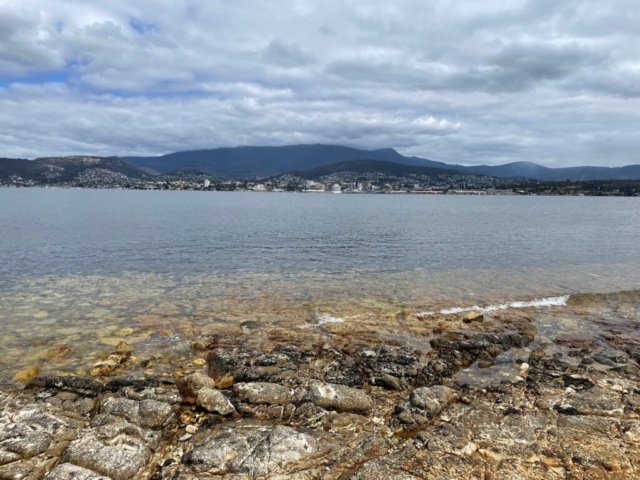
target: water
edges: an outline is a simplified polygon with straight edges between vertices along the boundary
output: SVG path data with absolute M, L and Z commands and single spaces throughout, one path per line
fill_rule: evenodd
M 499 313 L 495 306 L 568 295 L 636 290 L 640 285 L 640 200 L 633 198 L 547 197 L 459 197 L 118 191 L 0 188 L 0 381 L 8 379 L 19 366 L 37 365 L 45 371 L 82 373 L 122 338 L 132 344 L 140 357 L 163 351 L 168 364 L 184 362 L 190 340 L 199 333 L 238 329 L 241 322 L 248 320 L 271 326 L 326 328 L 344 324 L 370 325 L 380 331 L 380 321 L 388 322 L 387 338 L 409 342 L 418 347 L 429 342 L 403 331 L 407 326 L 397 313 L 459 311 L 475 306 Z
M 0 273 L 4 286 L 20 277 L 79 273 L 118 274 L 123 271 L 186 274 L 198 273 L 283 272 L 318 271 L 340 273 L 356 269 L 370 273 L 401 272 L 420 269 L 435 273 L 460 269 L 510 269 L 603 264 L 640 264 L 640 202 L 633 198 L 535 197 L 460 197 L 169 192 L 21 189 L 1 189 L 0 194 Z

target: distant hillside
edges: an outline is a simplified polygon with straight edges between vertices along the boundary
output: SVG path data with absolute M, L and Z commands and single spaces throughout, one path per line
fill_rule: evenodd
M 462 175 L 456 170 L 441 168 L 416 166 L 386 161 L 364 159 L 366 160 L 355 160 L 330 164 L 317 167 L 305 171 L 293 172 L 291 173 L 302 178 L 313 179 L 341 172 L 368 173 L 376 172 L 393 177 L 399 177 L 412 174 L 429 176 L 442 175 Z
M 372 150 L 366 150 L 340 146 L 315 144 L 317 145 L 297 145 L 277 147 L 240 147 L 178 152 L 156 157 L 124 157 L 123 159 L 145 171 L 154 174 L 190 169 L 197 169 L 208 173 L 237 178 L 265 177 L 298 171 L 304 171 L 320 166 L 361 159 L 377 160 L 417 166 L 451 169 L 470 174 L 483 174 L 503 178 L 529 178 L 545 181 L 620 179 L 640 179 L 640 164 L 614 168 L 597 167 L 548 168 L 529 162 L 516 162 L 495 166 L 486 165 L 478 166 L 467 166 L 445 163 L 417 157 L 406 157 L 391 148 Z
M 26 180 L 32 180 L 44 183 L 71 181 L 79 175 L 89 171 L 102 170 L 124 175 L 130 178 L 142 178 L 149 177 L 146 173 L 116 157 L 104 157 L 75 156 L 71 157 L 57 157 L 41 158 L 34 160 L 0 158 L 0 179 L 5 179 L 15 175 L 19 176 Z
M 327 145 L 295 145 L 279 147 L 244 147 L 178 152 L 158 157 L 123 157 L 124 160 L 149 172 L 166 173 L 177 170 L 194 169 L 221 175 L 235 177 L 266 177 L 294 171 L 303 171 L 319 166 L 333 163 L 366 158 L 371 159 L 398 162 L 416 165 L 424 165 L 428 160 L 408 159 L 392 149 L 362 150 L 348 147 Z
M 640 179 L 640 165 L 631 165 L 623 167 L 588 167 L 550 168 L 529 162 L 515 162 L 502 165 L 465 166 L 445 163 L 417 157 L 405 157 L 393 149 L 365 150 L 341 146 L 316 144 L 312 145 L 296 145 L 276 147 L 257 147 L 253 146 L 177 152 L 157 157 L 69 157 L 43 158 L 32 161 L 16 159 L 0 159 L 0 179 L 15 174 L 26 178 L 58 172 L 65 177 L 76 175 L 79 170 L 98 167 L 90 162 L 101 161 L 100 168 L 106 168 L 133 178 L 143 178 L 147 175 L 169 174 L 173 176 L 185 172 L 190 175 L 207 174 L 221 178 L 247 179 L 257 177 L 269 177 L 287 173 L 308 171 L 317 167 L 355 160 L 374 160 L 412 166 L 447 169 L 467 174 L 482 174 L 500 178 L 533 179 L 544 181 L 629 180 Z
M 589 167 L 549 168 L 530 162 L 515 162 L 497 166 L 489 166 L 457 167 L 462 171 L 485 174 L 503 178 L 530 178 L 543 181 L 580 181 L 612 179 L 610 180 L 640 179 L 640 165 L 631 165 L 623 167 Z

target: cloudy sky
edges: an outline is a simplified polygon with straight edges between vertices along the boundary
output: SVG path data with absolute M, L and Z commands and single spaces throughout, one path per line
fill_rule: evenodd
M 38 156 L 83 153 L 106 155 L 155 155 L 173 151 L 224 146 L 329 143 L 369 148 L 392 147 L 405 154 L 464 164 L 495 164 L 525 159 L 549 166 L 589 164 L 615 166 L 640 162 L 640 3 L 636 0 L 385 0 L 154 0 L 0 0 L 0 156 L 33 158 Z

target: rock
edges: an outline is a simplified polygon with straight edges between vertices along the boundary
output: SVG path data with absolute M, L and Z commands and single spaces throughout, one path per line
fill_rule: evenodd
M 101 414 L 108 415 L 112 415 L 123 418 L 132 423 L 138 423 L 139 419 L 139 403 L 131 399 L 112 397 L 106 397 L 101 400 L 99 410 Z
M 214 379 L 218 379 L 227 375 L 233 376 L 235 368 L 240 364 L 237 351 L 226 349 L 218 349 L 209 353 L 207 357 L 208 371 L 209 376 Z
M 219 389 L 226 389 L 234 385 L 235 381 L 234 377 L 229 375 L 225 375 L 225 376 L 220 378 L 216 380 L 216 387 Z
M 23 459 L 27 459 L 45 452 L 50 446 L 52 439 L 50 434 L 23 423 L 5 423 L 0 430 L 0 465 Z
M 528 364 L 531 366 L 536 366 L 540 364 L 545 358 L 546 355 L 543 349 L 538 347 L 531 351 L 529 358 Z
M 92 470 L 113 480 L 131 480 L 146 466 L 151 457 L 151 452 L 141 441 L 126 435 L 120 435 L 116 444 L 111 441 L 104 442 L 93 432 L 89 432 L 80 438 L 72 442 L 61 458 L 62 463 L 69 463 Z
M 123 377 L 119 378 L 115 378 L 111 380 L 104 386 L 103 390 L 106 391 L 115 392 L 128 387 L 132 387 L 136 389 L 151 388 L 159 386 L 159 382 L 155 379 L 151 378 L 140 378 Z
M 459 393 L 451 388 L 444 386 L 421 387 L 413 391 L 407 400 L 400 403 L 396 408 L 393 424 L 411 430 L 426 424 L 438 414 L 448 405 L 459 398 Z
M 197 358 L 199 359 L 196 359 L 192 362 L 194 366 L 205 366 L 206 364 L 206 360 L 201 358 Z
M 195 399 L 199 390 L 206 387 L 206 388 L 215 389 L 215 382 L 212 378 L 200 373 L 193 373 L 195 374 L 188 375 L 181 378 L 176 381 L 176 385 L 180 393 L 186 398 L 190 397 Z
M 484 318 L 483 314 L 478 312 L 468 312 L 463 318 L 463 322 L 466 323 L 478 322 L 482 322 Z
M 283 426 L 273 426 L 264 423 L 249 422 L 245 423 L 223 424 L 208 432 L 184 458 L 180 473 L 191 473 L 197 478 L 204 474 L 215 475 L 236 475 L 232 478 L 273 478 L 280 473 L 285 478 L 307 478 L 294 476 L 298 471 L 307 470 L 311 464 L 315 467 L 322 464 L 322 455 L 337 446 L 318 432 L 305 431 Z
M 58 465 L 45 476 L 43 480 L 110 480 L 109 478 L 101 475 L 93 471 L 67 463 Z
M 92 379 L 82 377 L 66 376 L 54 376 L 50 377 L 37 377 L 32 380 L 26 385 L 25 389 L 33 389 L 40 388 L 71 391 L 83 395 L 94 396 L 98 395 L 102 387 L 102 384 Z
M 317 406 L 327 410 L 335 410 L 341 412 L 353 412 L 365 414 L 369 413 L 373 407 L 373 402 L 369 396 L 361 390 L 340 385 L 315 382 L 308 387 L 306 399 Z
M 106 397 L 101 400 L 99 410 L 102 415 L 109 415 L 122 418 L 135 425 L 139 425 L 144 428 L 157 429 L 163 427 L 175 416 L 172 408 L 169 404 L 153 399 L 144 399 L 141 401 L 136 401 L 128 398 Z
M 35 366 L 31 366 L 33 367 L 28 367 L 20 371 L 14 375 L 12 381 L 17 383 L 19 382 L 23 383 L 27 383 L 39 375 L 39 368 Z
M 169 404 L 151 399 L 145 399 L 140 402 L 138 412 L 139 422 L 142 427 L 154 429 L 163 427 L 169 419 L 173 417 L 173 410 Z
M 124 352 L 133 350 L 132 349 L 132 346 L 127 343 L 123 341 L 121 341 L 117 344 L 116 349 L 116 351 Z
M 251 383 L 239 383 L 234 385 L 233 391 L 238 401 L 253 404 L 269 404 L 284 405 L 288 402 L 289 396 L 289 391 L 287 388 L 277 384 L 262 382 L 255 382 Z
M 556 407 L 559 413 L 566 414 L 591 415 L 621 417 L 624 415 L 624 406 L 619 396 L 609 390 L 598 387 L 594 387 L 588 390 L 570 395 L 564 400 L 564 402 Z
M 131 346 L 121 341 L 117 346 L 117 350 L 108 356 L 106 360 L 98 362 L 92 367 L 91 376 L 108 376 L 131 356 Z
M 222 415 L 229 415 L 235 412 L 235 409 L 228 399 L 219 391 L 208 387 L 200 388 L 197 394 L 196 401 L 197 405 L 207 411 L 212 413 L 216 413 Z

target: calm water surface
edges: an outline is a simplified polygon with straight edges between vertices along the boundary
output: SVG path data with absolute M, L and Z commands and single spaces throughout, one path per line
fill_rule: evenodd
M 580 292 L 613 292 L 640 288 L 640 199 L 628 198 L 547 197 L 438 197 L 422 196 L 114 191 L 1 188 L 0 199 L 0 380 L 20 364 L 49 362 L 53 349 L 71 346 L 76 355 L 60 355 L 60 369 L 80 369 L 102 349 L 125 335 L 139 350 L 174 349 L 188 336 L 188 329 L 201 330 L 213 322 L 241 322 L 247 320 L 286 324 L 331 316 L 353 319 L 361 315 L 385 315 L 403 309 L 414 311 L 479 304 L 484 305 Z

